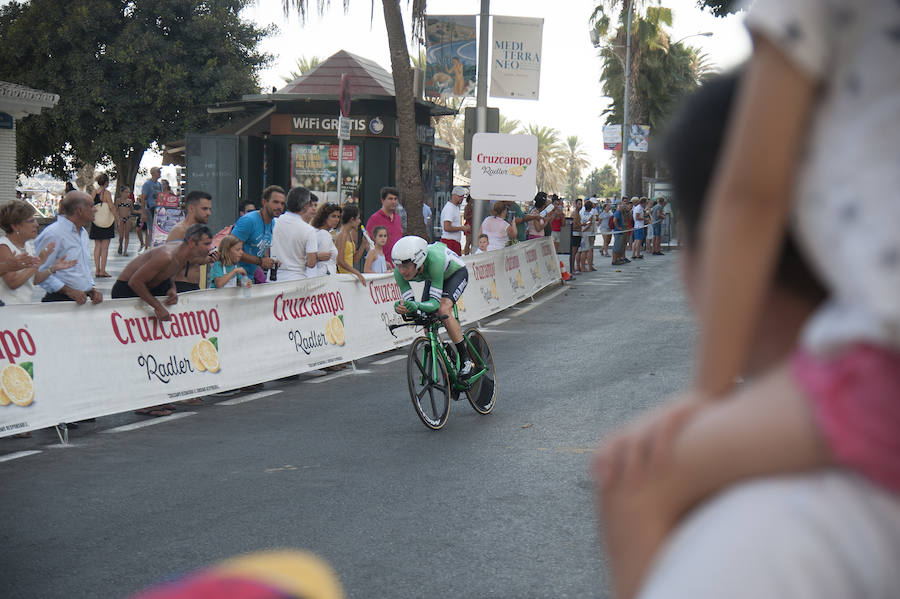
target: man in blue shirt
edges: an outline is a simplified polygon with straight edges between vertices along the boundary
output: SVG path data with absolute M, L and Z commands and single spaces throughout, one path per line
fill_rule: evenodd
M 145 182 L 142 186 L 140 199 L 147 212 L 149 219 L 147 226 L 147 233 L 149 238 L 146 246 L 151 247 L 152 236 L 157 198 L 158 194 L 162 192 L 162 186 L 159 181 L 161 174 L 161 169 L 158 167 L 151 167 L 150 172 L 151 178 Z
M 45 228 L 35 240 L 35 247 L 38 254 L 51 244 L 55 245 L 39 270 L 50 269 L 51 275 L 39 284 L 47 293 L 41 302 L 72 301 L 83 305 L 89 298 L 94 305 L 102 302 L 102 294 L 95 288 L 91 268 L 92 262 L 88 234 L 85 228 L 93 219 L 93 203 L 89 195 L 78 191 L 71 191 L 60 202 L 57 220 Z M 72 268 L 53 272 L 51 267 L 61 258 L 78 261 Z
M 230 233 L 240 239 L 243 243 L 241 260 L 239 266 L 245 269 L 248 276 L 252 278 L 259 266 L 264 270 L 271 269 L 275 261 L 267 255 L 271 244 L 274 220 L 284 212 L 286 195 L 282 187 L 274 185 L 268 187 L 263 191 L 261 206 L 259 210 L 248 212 L 239 218 Z

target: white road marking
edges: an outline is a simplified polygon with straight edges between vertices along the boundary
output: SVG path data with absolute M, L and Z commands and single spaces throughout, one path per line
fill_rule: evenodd
M 405 359 L 407 356 L 400 354 L 399 355 L 395 355 L 380 359 L 371 363 L 374 365 L 382 365 Z
M 372 371 L 361 369 L 354 370 L 352 369 L 346 369 L 346 370 L 304 381 L 305 383 L 316 384 L 326 382 L 349 375 L 358 374 L 367 374 Z
M 168 416 L 158 417 L 153 419 L 121 426 L 101 431 L 101 433 L 112 433 L 125 432 L 168 422 L 197 414 L 197 412 L 178 412 Z
M 533 309 L 563 293 L 569 289 L 566 287 L 562 287 L 556 291 L 551 293 L 544 297 L 536 301 L 525 307 L 518 309 L 515 316 L 519 316 L 528 312 Z
M 505 323 L 509 321 L 509 318 L 500 318 L 494 320 L 489 323 L 491 325 L 497 326 Z
M 0 456 L 0 462 L 4 462 L 9 461 L 27 456 L 41 453 L 41 450 L 29 450 L 25 451 L 21 451 L 8 454 Z
M 244 403 L 273 395 L 282 393 L 284 390 L 270 390 L 250 394 L 246 396 L 236 398 L 216 403 L 215 405 L 221 405 L 230 406 Z

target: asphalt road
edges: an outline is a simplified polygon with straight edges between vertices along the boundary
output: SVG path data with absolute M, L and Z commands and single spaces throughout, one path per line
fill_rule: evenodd
M 146 586 L 240 553 L 275 547 L 304 547 L 332 563 L 351 598 L 491 598 L 602 597 L 606 595 L 605 559 L 597 543 L 588 465 L 590 451 L 606 433 L 686 384 L 695 328 L 684 302 L 674 253 L 663 257 L 649 256 L 617 270 L 598 260 L 598 270 L 481 323 L 496 359 L 501 394 L 493 414 L 479 417 L 465 400 L 453 404 L 446 429 L 433 433 L 419 422 L 408 399 L 403 352 L 384 354 L 358 362 L 359 371 L 266 383 L 267 394 L 212 398 L 144 428 L 109 433 L 115 427 L 148 421 L 132 413 L 102 418 L 71 433 L 71 447 L 60 448 L 52 430 L 37 431 L 31 439 L 0 439 L 0 458 L 29 449 L 40 453 L 0 462 L 0 542 L 5 549 L 0 568 L 0 596 L 7 598 L 122 598 Z

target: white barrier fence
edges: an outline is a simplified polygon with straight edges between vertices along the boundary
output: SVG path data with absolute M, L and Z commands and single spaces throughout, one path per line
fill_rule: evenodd
M 102 416 L 233 389 L 371 355 L 409 344 L 416 332 L 411 328 L 398 329 L 394 338 L 386 325 L 402 322 L 392 308 L 400 293 L 391 275 L 368 275 L 365 287 L 351 274 L 253 286 L 247 298 L 241 288 L 199 291 L 180 295 L 178 304 L 171 309 L 172 320 L 160 323 L 142 300 L 106 300 L 97 306 L 65 303 L 0 307 L 0 437 L 81 419 Z M 458 306 L 463 325 L 508 308 L 560 279 L 559 262 L 551 240 L 546 238 L 464 258 L 469 272 L 468 286 Z M 413 284 L 418 295 L 422 284 Z

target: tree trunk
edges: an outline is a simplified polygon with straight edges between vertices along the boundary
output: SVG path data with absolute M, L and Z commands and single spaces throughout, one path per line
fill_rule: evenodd
M 426 229 L 422 213 L 422 208 L 424 197 L 424 188 L 421 178 L 419 162 L 419 152 L 416 134 L 415 109 L 413 86 L 413 72 L 411 68 L 399 0 L 382 0 L 390 53 L 393 79 L 395 88 L 398 119 L 400 158 L 399 165 L 401 199 L 407 211 L 408 227 L 406 234 L 420 236 L 427 239 Z
M 128 154 L 122 154 L 113 158 L 117 176 L 117 186 L 114 194 L 114 198 L 118 197 L 123 185 L 128 185 L 137 197 L 139 190 L 134 190 L 134 185 L 144 151 L 143 147 L 139 146 L 131 149 Z

